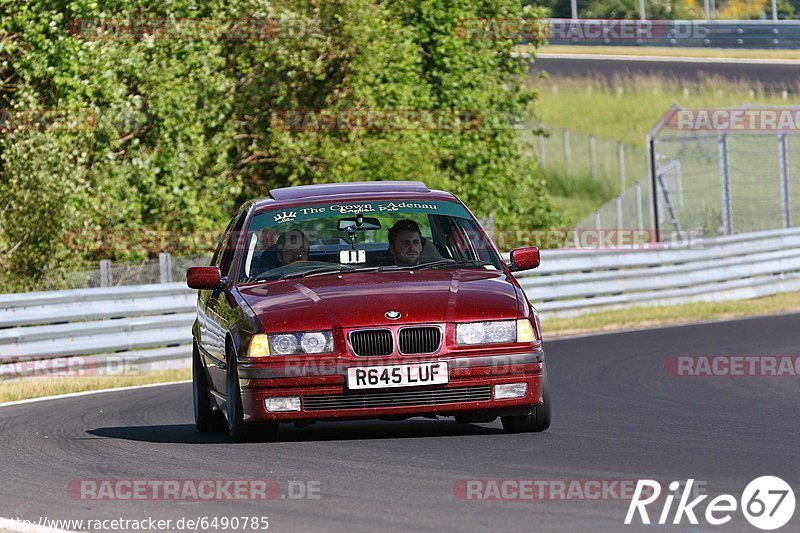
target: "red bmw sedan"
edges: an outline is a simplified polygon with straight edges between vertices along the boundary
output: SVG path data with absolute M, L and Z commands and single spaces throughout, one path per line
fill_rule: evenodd
M 272 190 L 268 199 L 247 201 L 234 216 L 220 240 L 210 266 L 193 267 L 188 270 L 188 286 L 199 290 L 193 352 L 194 412 L 199 432 L 226 430 L 234 441 L 265 440 L 276 437 L 280 423 L 308 424 L 317 421 L 376 418 L 453 417 L 461 423 L 500 421 L 507 432 L 542 431 L 550 426 L 550 400 L 539 318 L 511 272 L 538 267 L 539 251 L 534 247 L 513 250 L 508 266 L 469 209 L 454 194 L 430 189 L 420 182 L 371 182 L 303 186 Z

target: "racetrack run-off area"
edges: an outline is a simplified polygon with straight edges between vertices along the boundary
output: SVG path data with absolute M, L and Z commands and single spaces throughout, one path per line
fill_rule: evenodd
M 534 75 L 544 70 L 552 76 L 600 76 L 610 79 L 617 77 L 621 79 L 633 76 L 659 76 L 667 79 L 680 80 L 690 83 L 696 83 L 711 77 L 717 77 L 734 82 L 747 82 L 774 90 L 786 90 L 793 93 L 800 79 L 800 67 L 795 60 L 775 60 L 687 58 L 648 56 L 602 56 L 583 54 L 551 54 L 544 52 L 538 54 L 529 71 Z
M 688 526 L 685 517 L 681 526 L 622 525 L 630 499 L 518 501 L 479 501 L 463 498 L 464 480 L 517 480 L 564 481 L 657 479 L 663 483 L 696 479 L 710 498 L 720 494 L 740 494 L 752 479 L 767 475 L 779 476 L 795 488 L 800 484 L 800 420 L 795 409 L 800 385 L 799 377 L 691 377 L 671 375 L 664 366 L 673 355 L 800 356 L 799 314 L 557 340 L 545 344 L 552 388 L 553 426 L 542 434 L 505 434 L 499 423 L 464 425 L 450 419 L 319 423 L 303 429 L 285 427 L 278 442 L 234 445 L 223 435 L 200 435 L 193 426 L 190 383 L 53 400 L 0 408 L 0 516 L 28 519 L 104 518 L 269 517 L 269 528 L 279 531 L 335 531 L 416 530 L 483 531 L 497 529 L 527 531 L 684 531 Z M 284 497 L 291 482 L 315 488 L 318 498 L 253 500 L 195 502 L 154 500 L 112 501 L 82 500 L 73 489 L 80 480 L 274 480 Z M 756 531 L 738 510 L 729 523 L 714 528 L 701 520 L 697 531 Z M 783 530 L 797 532 L 800 519 L 796 515 Z M 651 521 L 658 521 L 663 499 L 650 512 Z

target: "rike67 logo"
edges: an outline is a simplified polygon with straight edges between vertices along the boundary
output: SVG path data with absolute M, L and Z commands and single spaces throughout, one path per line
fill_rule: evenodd
M 656 523 L 660 525 L 666 525 L 673 514 L 671 524 L 680 525 L 684 517 L 693 525 L 699 524 L 698 515 L 704 518 L 706 523 L 716 526 L 728 523 L 739 508 L 751 525 L 762 530 L 775 530 L 787 524 L 792 517 L 796 506 L 796 501 L 793 489 L 783 479 L 772 476 L 762 476 L 751 481 L 743 491 L 740 500 L 729 494 L 722 494 L 708 501 L 701 515 L 701 504 L 709 495 L 700 495 L 690 501 L 694 479 L 688 479 L 685 485 L 675 481 L 671 482 L 668 487 L 672 493 L 667 494 Z M 632 524 L 637 513 L 642 524 L 651 524 L 647 507 L 661 498 L 661 484 L 654 480 L 638 480 L 624 523 L 628 525 Z M 672 505 L 677 495 L 678 503 L 672 515 Z M 682 493 L 676 492 L 683 486 Z

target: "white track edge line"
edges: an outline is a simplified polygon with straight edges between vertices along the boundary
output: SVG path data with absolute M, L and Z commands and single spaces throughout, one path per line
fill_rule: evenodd
M 56 395 L 12 401 L 3 403 L 0 403 L 0 408 L 5 407 L 58 399 L 77 397 L 112 392 L 150 388 L 162 386 L 187 383 L 191 383 L 191 380 L 176 381 L 119 387 L 106 389 L 92 390 Z

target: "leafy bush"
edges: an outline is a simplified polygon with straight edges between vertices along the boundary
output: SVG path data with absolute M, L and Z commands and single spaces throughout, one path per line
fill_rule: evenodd
M 329 112 L 351 109 L 465 111 L 485 116 L 524 117 L 535 95 L 523 86 L 526 66 L 511 56 L 512 42 L 456 36 L 454 26 L 464 19 L 521 16 L 518 1 L 412 0 L 403 1 L 329 0 L 323 2 L 242 0 L 232 6 L 217 0 L 199 6 L 190 0 L 75 1 L 65 2 L 0 0 L 0 109 L 14 113 L 53 109 L 70 117 L 95 117 L 76 126 L 41 120 L 36 125 L 7 123 L 0 144 L 0 277 L 6 288 L 35 289 L 46 274 L 100 259 L 137 260 L 160 251 L 134 239 L 104 238 L 110 234 L 142 235 L 153 231 L 177 234 L 220 231 L 235 207 L 246 198 L 266 195 L 271 187 L 334 181 L 418 179 L 459 194 L 481 217 L 492 213 L 499 229 L 544 227 L 553 220 L 543 180 L 516 131 L 505 121 L 485 120 L 479 128 L 433 131 L 421 129 L 296 131 L 275 127 L 275 114 L 299 109 Z M 272 38 L 251 40 L 172 39 L 139 36 L 93 39 L 74 34 L 86 19 L 123 19 L 130 18 L 278 19 L 281 31 Z M 188 254 L 206 251 L 208 240 L 198 239 L 194 248 L 180 250 Z

